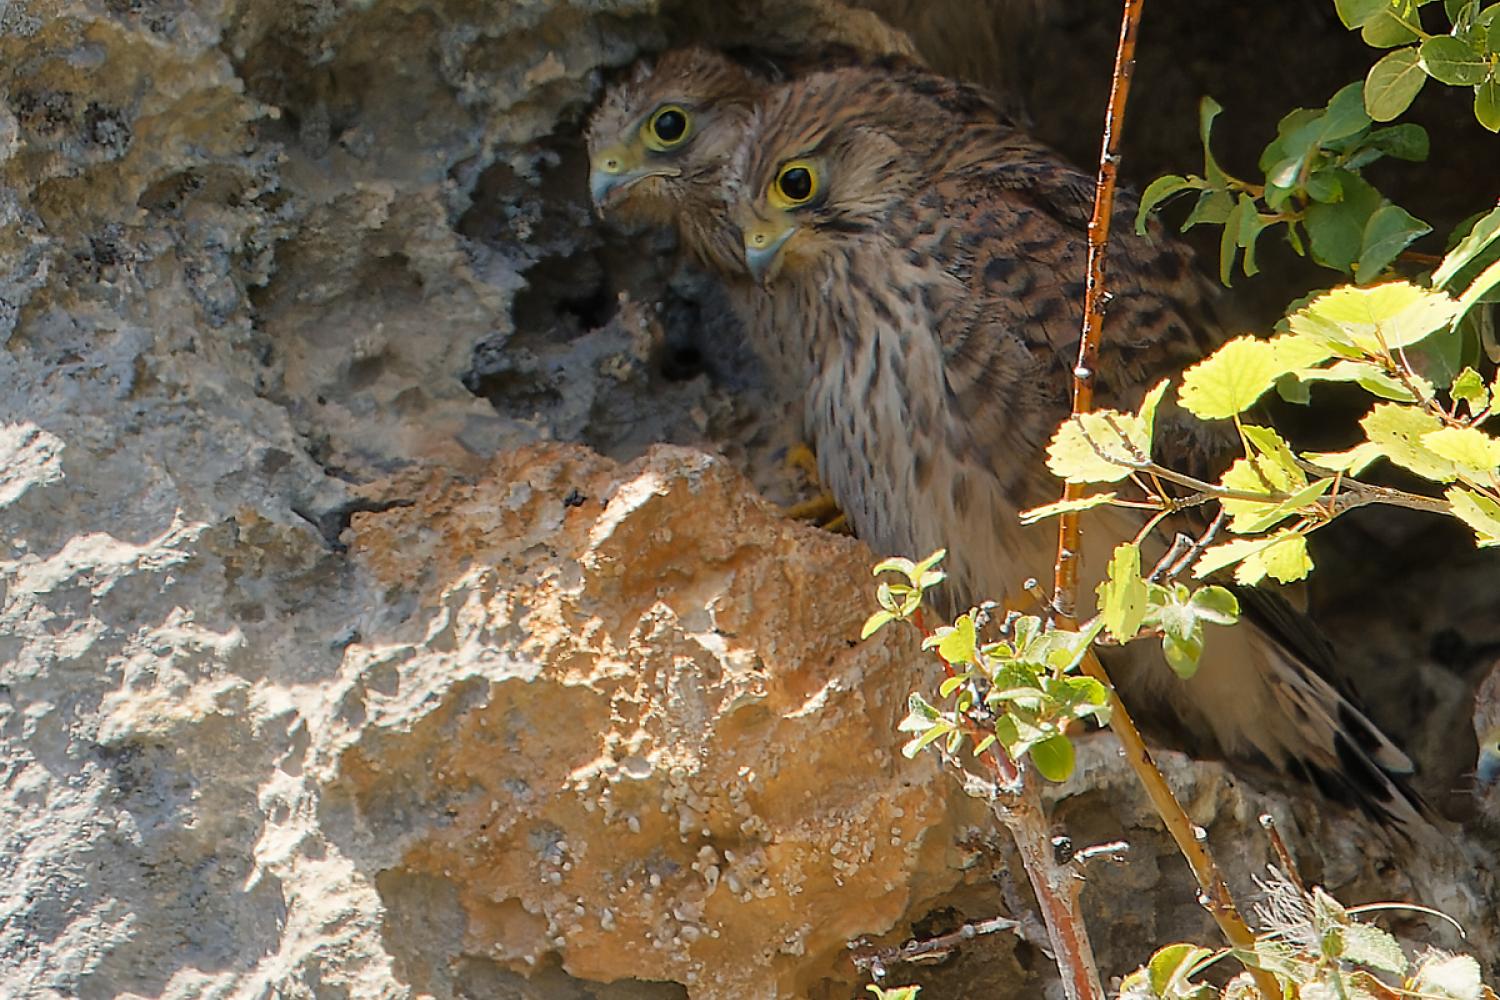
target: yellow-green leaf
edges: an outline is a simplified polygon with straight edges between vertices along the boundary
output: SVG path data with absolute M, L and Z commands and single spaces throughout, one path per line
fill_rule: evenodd
M 1425 435 L 1421 441 L 1432 453 L 1453 463 L 1459 474 L 1469 479 L 1488 480 L 1500 465 L 1500 440 L 1474 427 L 1445 427 Z
M 1097 586 L 1098 606 L 1106 628 L 1117 641 L 1124 642 L 1134 637 L 1139 630 L 1147 609 L 1148 588 L 1140 573 L 1140 554 L 1136 544 L 1124 543 L 1115 548 L 1108 567 L 1108 578 Z
M 1055 476 L 1073 483 L 1114 482 L 1127 477 L 1138 462 L 1134 454 L 1149 456 L 1149 434 L 1138 416 L 1113 410 L 1097 410 L 1071 417 L 1060 426 L 1048 447 L 1047 465 Z
M 1453 400 L 1466 402 L 1471 415 L 1476 414 L 1491 404 L 1490 392 L 1479 373 L 1471 367 L 1465 367 L 1454 380 L 1449 391 Z
M 1242 335 L 1224 344 L 1208 358 L 1184 372 L 1179 398 L 1183 406 L 1201 419 L 1220 419 L 1235 416 L 1252 406 L 1286 370 L 1279 364 L 1276 347 L 1270 342 Z
M 1314 299 L 1289 316 L 1290 329 L 1294 334 L 1324 341 L 1336 347 L 1352 347 L 1365 354 L 1382 357 L 1389 350 L 1410 346 L 1446 327 L 1462 313 L 1463 307 L 1450 296 L 1401 281 L 1394 281 L 1366 287 L 1342 286 Z
M 1157 410 L 1169 384 L 1169 380 L 1163 379 L 1154 386 L 1144 396 L 1137 415 L 1144 432 L 1148 445 L 1141 450 L 1149 454 L 1151 450 L 1149 443 L 1154 440 L 1154 423 Z
M 1278 367 L 1286 372 L 1298 371 L 1326 361 L 1334 352 L 1322 338 L 1302 336 L 1293 333 L 1274 337 L 1268 342 L 1273 346 Z
M 958 618 L 953 627 L 941 640 L 937 646 L 938 652 L 944 661 L 952 665 L 974 662 L 976 655 L 976 631 L 974 621 L 970 615 L 964 614 Z
M 1267 574 L 1281 583 L 1291 583 L 1305 578 L 1313 567 L 1305 537 L 1299 534 L 1289 533 L 1253 557 L 1259 559 Z
M 1285 584 L 1304 578 L 1312 567 L 1304 536 L 1290 529 L 1285 529 L 1270 536 L 1252 539 L 1240 539 L 1214 546 L 1206 550 L 1195 565 L 1193 574 L 1200 579 L 1237 562 L 1235 581 L 1245 586 L 1253 586 L 1269 575 Z
M 1335 452 L 1316 452 L 1304 453 L 1303 457 L 1308 461 L 1329 471 L 1342 472 L 1351 475 L 1358 475 L 1374 461 L 1383 456 L 1382 448 L 1369 442 L 1364 442 L 1347 451 Z
M 1424 443 L 1424 438 L 1443 426 L 1438 417 L 1418 407 L 1384 403 L 1375 406 L 1360 422 L 1371 443 L 1379 448 L 1382 454 L 1393 462 L 1425 478 L 1444 483 L 1453 481 L 1458 475 L 1451 461 L 1436 454 Z
M 1107 504 L 1118 496 L 1115 492 L 1106 492 L 1067 500 L 1063 500 L 1022 511 L 1020 515 L 1021 524 L 1030 525 L 1047 518 L 1067 513 L 1083 511 Z
M 1459 487 L 1452 487 L 1445 494 L 1453 514 L 1475 530 L 1477 543 L 1481 547 L 1500 546 L 1500 504 L 1474 491 Z

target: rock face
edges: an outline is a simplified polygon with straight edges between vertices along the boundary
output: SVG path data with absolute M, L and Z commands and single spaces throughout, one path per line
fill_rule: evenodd
M 773 461 L 787 428 L 757 407 L 756 375 L 699 277 L 672 273 L 659 236 L 601 231 L 588 216 L 578 128 L 606 70 L 671 41 L 838 40 L 899 52 L 913 45 L 866 10 L 811 0 L 729 5 L 610 2 L 19 0 L 0 7 L 0 994 L 28 997 L 590 997 L 849 996 L 859 989 L 847 942 L 886 945 L 1026 904 L 986 815 L 928 760 L 904 761 L 894 726 L 926 668 L 908 641 L 852 642 L 868 609 L 870 554 L 857 543 L 791 524 L 756 494 L 793 493 Z M 1079 844 L 1129 838 L 1128 862 L 1095 866 L 1087 896 L 1108 970 L 1122 973 L 1170 936 L 1211 937 L 1181 869 L 1103 736 L 1085 742 L 1079 777 L 1056 792 L 1058 824 Z M 1313 804 L 1275 804 L 1310 873 L 1351 898 L 1421 898 L 1467 920 L 1475 951 L 1496 956 L 1490 873 L 1464 860 L 1465 842 L 1413 853 Z M 1166 758 L 1240 890 L 1264 862 L 1254 820 L 1267 803 L 1214 767 Z M 920 978 L 938 995 L 1034 997 L 1054 988 L 1044 955 L 1011 937 L 994 937 Z M 955 35 L 930 7 L 896 0 L 871 5 L 933 42 Z

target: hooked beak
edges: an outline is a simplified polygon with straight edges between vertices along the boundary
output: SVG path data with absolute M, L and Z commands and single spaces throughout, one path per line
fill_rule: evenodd
M 1481 746 L 1476 766 L 1476 786 L 1483 788 L 1495 784 L 1500 778 L 1500 734 L 1491 733 Z
M 758 284 L 765 285 L 775 278 L 780 269 L 782 248 L 797 230 L 794 225 L 777 232 L 771 224 L 761 223 L 745 230 L 744 241 L 746 264 L 751 275 Z
M 618 147 L 602 151 L 592 162 L 589 180 L 590 193 L 597 212 L 601 214 L 622 196 L 624 192 L 637 183 L 651 177 L 675 177 L 681 174 L 680 169 L 667 167 L 650 167 L 631 162 L 631 158 L 624 149 Z

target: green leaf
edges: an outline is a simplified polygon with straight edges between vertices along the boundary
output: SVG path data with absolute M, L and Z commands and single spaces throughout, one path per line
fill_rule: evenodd
M 1260 272 L 1256 260 L 1256 243 L 1261 232 L 1277 221 L 1274 216 L 1263 216 L 1256 209 L 1254 201 L 1248 195 L 1240 194 L 1240 218 L 1237 236 L 1238 245 L 1244 250 L 1243 265 L 1243 273 L 1249 278 Z
M 1405 955 L 1395 938 L 1383 930 L 1370 924 L 1351 922 L 1342 927 L 1343 947 L 1342 959 L 1367 967 L 1395 974 L 1404 973 L 1408 965 Z
M 1390 0 L 1335 0 L 1335 7 L 1339 17 L 1346 27 L 1350 29 L 1359 28 L 1367 21 L 1388 7 Z
M 1426 953 L 1420 960 L 1415 975 L 1407 987 L 1414 995 L 1451 1000 L 1479 1000 L 1485 994 L 1479 963 L 1472 957 L 1465 955 L 1452 955 L 1433 950 Z
M 1171 197 L 1186 190 L 1199 189 L 1205 186 L 1201 180 L 1188 178 L 1180 175 L 1171 174 L 1155 179 L 1142 193 L 1135 223 L 1137 235 L 1146 235 L 1148 218 L 1151 212 Z
M 1115 492 L 1106 492 L 1068 500 L 1062 500 L 1020 512 L 1020 520 L 1023 525 L 1029 525 L 1051 517 L 1066 513 L 1079 512 L 1108 504 L 1118 496 Z
M 1150 986 L 1156 997 L 1178 997 L 1191 987 L 1190 978 L 1198 972 L 1203 961 L 1213 955 L 1209 949 L 1189 944 L 1181 943 L 1160 948 L 1152 957 L 1147 967 Z
M 1047 463 L 1050 471 L 1057 477 L 1073 483 L 1114 482 L 1126 478 L 1138 461 L 1132 451 L 1149 456 L 1150 441 L 1144 423 L 1135 415 L 1107 409 L 1093 411 L 1069 417 L 1058 429 L 1049 445 Z
M 1430 226 L 1394 204 L 1385 204 L 1374 212 L 1365 225 L 1359 259 L 1353 268 L 1360 284 L 1366 284 L 1378 277 L 1411 242 L 1432 231 Z
M 1500 260 L 1490 265 L 1476 277 L 1472 284 L 1461 294 L 1457 300 L 1461 313 L 1465 312 L 1486 299 L 1491 290 L 1500 285 Z
M 1180 228 L 1183 233 L 1199 224 L 1219 224 L 1226 221 L 1235 205 L 1235 199 L 1228 191 L 1221 189 L 1208 189 L 1201 193 L 1198 200 Z
M 1134 638 L 1146 614 L 1147 586 L 1140 573 L 1140 552 L 1134 544 L 1125 543 L 1116 547 L 1109 563 L 1107 579 L 1097 586 L 1098 606 L 1109 634 L 1122 643 Z
M 1165 634 L 1162 639 L 1163 654 L 1170 668 L 1183 680 L 1191 679 L 1196 673 L 1204 647 L 1201 627 L 1185 639 Z
M 1443 426 L 1438 417 L 1419 408 L 1388 403 L 1378 404 L 1360 421 L 1371 443 L 1380 448 L 1383 455 L 1395 463 L 1425 478 L 1444 483 L 1453 481 L 1457 474 L 1451 462 L 1433 453 L 1422 439 Z
M 1246 210 L 1247 196 L 1241 195 L 1239 200 L 1231 209 L 1224 221 L 1220 240 L 1219 273 L 1220 280 L 1226 287 L 1232 285 L 1232 273 L 1235 260 L 1238 254 L 1238 236 L 1243 215 Z M 1250 210 L 1254 211 L 1252 203 Z
M 1058 733 L 1034 744 L 1030 749 L 1031 758 L 1038 771 L 1045 779 L 1055 782 L 1062 782 L 1071 777 L 1076 764 L 1074 747 L 1066 735 Z
M 1144 431 L 1147 446 L 1142 450 L 1148 453 L 1152 450 L 1150 446 L 1154 441 L 1155 419 L 1157 410 L 1169 385 L 1169 379 L 1162 379 L 1143 396 L 1142 402 L 1137 412 L 1137 418 Z
M 1319 144 L 1329 144 L 1356 134 L 1371 125 L 1372 121 L 1363 104 L 1363 85 L 1357 82 L 1342 87 L 1329 101 L 1319 132 Z
M 1476 414 L 1490 405 L 1490 393 L 1479 373 L 1471 367 L 1466 367 L 1454 380 L 1449 391 L 1454 402 L 1462 401 L 1466 404 L 1471 415 Z
M 1227 174 L 1221 169 L 1212 155 L 1210 138 L 1214 121 L 1223 109 L 1213 98 L 1205 96 L 1200 102 L 1199 111 L 1199 121 L 1200 137 L 1205 159 L 1205 177 L 1211 187 L 1223 187 L 1228 178 Z
M 1191 607 L 1198 618 L 1209 623 L 1228 626 L 1236 623 L 1240 615 L 1240 606 L 1237 598 L 1233 592 L 1219 586 L 1209 585 L 1200 588 L 1194 592 L 1190 602 Z
M 1415 41 L 1420 37 L 1410 24 L 1399 16 L 1389 3 L 1386 9 L 1365 22 L 1361 30 L 1362 39 L 1373 48 L 1389 48 Z
M 1377 397 L 1399 402 L 1417 402 L 1418 398 L 1406 384 L 1382 370 L 1377 364 L 1368 361 L 1342 360 L 1326 368 L 1307 370 L 1297 373 L 1299 378 L 1306 382 L 1355 382 Z M 1433 392 L 1432 384 L 1419 376 L 1408 374 L 1408 381 L 1424 394 L 1421 398 L 1430 398 Z
M 1417 47 L 1407 47 L 1390 52 L 1373 66 L 1367 75 L 1364 88 L 1364 101 L 1367 112 L 1374 121 L 1387 122 L 1399 117 L 1411 104 L 1428 78 L 1421 66 Z
M 1341 194 L 1339 200 L 1328 203 L 1314 202 L 1307 207 L 1304 222 L 1308 229 L 1313 257 L 1321 264 L 1349 272 L 1363 244 L 1364 229 L 1370 217 L 1384 202 L 1379 192 L 1357 175 L 1346 170 L 1329 170 L 1325 175 L 1338 181 Z
M 1422 126 L 1411 123 L 1405 123 L 1397 125 L 1373 130 L 1364 141 L 1365 145 L 1393 158 L 1417 162 L 1426 160 L 1429 154 L 1430 144 L 1428 134 Z
M 1221 419 L 1238 415 L 1254 404 L 1284 371 L 1278 361 L 1277 350 L 1271 343 L 1251 336 L 1241 336 L 1228 341 L 1209 357 L 1185 371 L 1178 399 L 1184 407 L 1201 419 Z
M 1419 47 L 1419 54 L 1422 67 L 1429 75 L 1445 84 L 1464 86 L 1472 86 L 1482 83 L 1490 73 L 1490 67 L 1484 54 L 1460 39 L 1449 35 L 1428 37 Z
M 1470 263 L 1475 260 L 1493 243 L 1500 238 L 1500 206 L 1476 220 L 1463 238 L 1447 255 L 1432 275 L 1433 286 L 1445 286 Z
M 1483 127 L 1492 132 L 1500 132 L 1500 73 L 1496 73 L 1475 88 L 1474 107 L 1474 116 Z M 1497 18 L 1495 24 L 1500 26 L 1500 18 Z M 1496 31 L 1492 27 L 1492 34 Z
M 1500 468 L 1500 440 L 1474 427 L 1445 427 L 1422 436 L 1421 443 L 1432 453 L 1451 462 L 1460 476 L 1471 480 L 1486 481 Z
M 1452 513 L 1475 531 L 1479 547 L 1500 546 L 1500 504 L 1474 491 L 1459 487 L 1452 487 L 1444 495 L 1449 502 Z

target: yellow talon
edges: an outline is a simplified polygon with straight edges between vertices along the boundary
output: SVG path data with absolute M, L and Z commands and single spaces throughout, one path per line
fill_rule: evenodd
M 788 449 L 785 461 L 788 468 L 799 470 L 813 483 L 818 482 L 816 456 L 807 443 L 799 441 Z
M 819 490 L 818 495 L 807 500 L 788 506 L 784 511 L 792 518 L 811 522 L 827 531 L 847 534 L 852 533 L 847 518 L 839 509 L 832 495 L 821 489 L 817 471 L 816 457 L 809 445 L 804 442 L 799 442 L 788 448 L 785 463 L 788 469 L 800 471 L 810 485 Z

